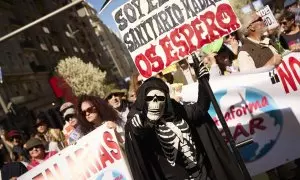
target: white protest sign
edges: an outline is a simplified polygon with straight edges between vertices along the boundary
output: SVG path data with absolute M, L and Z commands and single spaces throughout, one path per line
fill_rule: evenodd
M 180 60 L 199 49 L 205 44 L 209 43 L 239 29 L 241 25 L 228 1 L 229 0 L 208 0 L 204 1 L 188 0 L 160 0 L 156 1 L 142 0 L 131 0 L 120 7 L 113 12 L 113 16 L 121 35 L 121 38 L 127 47 L 138 70 L 143 77 L 148 78 L 164 69 L 176 61 Z
M 234 75 L 224 76 L 215 79 L 211 78 L 209 82 L 222 111 L 225 119 L 237 144 L 245 140 L 253 139 L 254 142 L 239 149 L 249 171 L 253 176 L 284 164 L 300 157 L 300 63 L 300 53 L 292 53 L 284 57 L 284 61 L 276 68 L 262 73 L 258 68 L 259 73 L 249 74 L 238 73 Z M 184 101 L 197 101 L 197 96 L 198 86 L 196 83 L 188 85 L 182 87 L 182 97 Z M 212 106 L 211 105 L 209 112 L 215 123 L 220 130 L 225 139 L 225 134 L 222 130 L 222 127 Z
M 114 131 L 105 127 L 98 127 L 98 128 L 80 139 L 77 143 L 66 148 L 39 165 L 18 178 L 19 180 L 28 179 L 40 180 L 61 179 L 67 180 L 76 179 L 93 179 L 104 180 L 108 179 L 115 180 L 132 180 L 131 176 L 120 147 L 114 133 Z
M 262 17 L 264 23 L 268 28 L 269 29 L 273 29 L 279 26 L 279 25 L 276 19 L 273 14 L 273 13 L 268 5 L 266 6 L 262 9 L 258 11 L 258 15 L 261 17 Z

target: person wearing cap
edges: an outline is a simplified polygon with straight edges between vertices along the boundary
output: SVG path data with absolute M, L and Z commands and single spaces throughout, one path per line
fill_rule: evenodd
M 121 118 L 122 121 L 121 126 L 124 127 L 127 121 L 127 116 L 129 112 L 130 108 L 130 105 L 128 101 L 123 99 L 122 98 L 124 94 L 124 91 L 117 89 L 113 89 L 113 90 L 106 94 L 105 99 L 109 104 L 110 105 L 116 110 Z
M 299 27 L 300 23 L 300 4 L 299 0 L 285 0 L 284 5 L 284 9 L 291 12 L 295 15 L 295 22 Z
M 238 60 L 239 70 L 242 72 L 248 72 L 260 67 L 269 66 L 275 66 L 281 63 L 282 59 L 281 55 L 278 54 L 276 49 L 271 45 L 272 43 L 269 38 L 262 39 L 264 33 L 267 29 L 263 22 L 262 18 L 254 12 L 246 15 L 242 18 L 243 29 L 242 30 L 245 37 L 243 44 L 238 55 Z
M 46 152 L 46 151 L 45 147 L 43 143 L 40 139 L 36 138 L 33 137 L 26 142 L 25 146 L 29 153 L 30 157 L 30 162 L 27 166 L 27 169 L 30 170 L 35 167 L 37 166 L 49 158 L 57 153 L 56 151 L 52 151 Z
M 60 129 L 49 128 L 45 116 L 40 114 L 41 115 L 38 115 L 35 125 L 36 130 L 37 132 L 35 135 L 36 138 L 38 138 L 43 141 L 45 146 L 48 151 L 54 151 L 52 150 L 58 151 L 62 150 L 66 145 L 65 139 L 64 135 Z
M 60 111 L 66 123 L 64 126 L 63 131 L 64 134 L 68 144 L 74 144 L 77 140 L 83 136 L 80 130 L 80 128 L 78 124 L 78 120 L 74 104 L 70 102 L 66 102 L 60 107 Z

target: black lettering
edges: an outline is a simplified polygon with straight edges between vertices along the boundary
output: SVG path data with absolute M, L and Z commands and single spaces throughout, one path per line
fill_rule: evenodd
M 153 17 L 153 18 L 155 21 L 156 22 L 159 33 L 159 35 L 163 34 L 166 30 L 164 28 L 159 19 L 158 14 L 155 14 Z
M 134 30 L 132 29 L 130 29 L 129 32 L 131 35 L 133 40 L 134 46 L 134 50 L 135 50 L 141 46 L 140 43 L 135 35 Z
M 207 6 L 206 1 L 204 0 L 200 0 L 198 1 L 200 6 L 202 10 L 206 8 Z
M 122 31 L 127 28 L 128 24 L 127 25 L 127 20 L 123 17 L 121 16 L 123 16 L 121 7 L 116 13 L 114 19 L 115 17 L 115 20 L 118 24 L 118 28 L 121 32 Z
M 130 23 L 134 23 L 137 19 L 135 8 L 129 3 L 128 3 L 124 5 L 124 14 L 125 14 L 127 18 Z
M 179 24 L 175 22 L 177 21 L 175 21 L 171 12 L 171 8 L 169 5 L 165 10 L 170 18 L 174 28 L 175 27 Z
M 196 14 L 200 13 L 202 9 L 200 8 L 197 2 L 192 0 L 193 1 L 191 1 Z
M 148 6 L 148 14 L 154 10 L 157 9 L 157 3 L 155 4 L 153 4 L 152 0 L 147 0 Z
M 180 24 L 184 23 L 184 19 L 185 20 L 182 12 L 180 8 L 177 4 L 172 4 L 172 11 L 177 20 Z
M 168 18 L 168 14 L 164 11 L 162 11 L 158 13 L 158 15 L 165 28 L 165 31 L 168 31 L 172 29 L 173 28 L 169 23 Z
M 153 35 L 154 35 L 154 39 L 156 39 L 158 36 L 155 31 L 153 24 L 152 17 L 149 18 L 145 21 L 148 25 L 149 23 L 150 28 L 151 27 Z M 146 26 L 146 25 L 145 24 L 145 26 Z
M 195 13 L 190 6 L 189 1 L 187 0 L 181 0 L 181 1 L 184 6 L 187 16 L 188 20 L 190 17 L 194 17 L 197 15 Z
M 146 44 L 148 42 L 143 35 L 141 27 L 141 25 L 139 25 L 134 29 L 136 33 L 139 40 L 140 40 L 140 44 L 141 46 Z
M 139 19 L 145 16 L 142 12 L 140 5 L 140 0 L 132 0 L 131 2 L 135 7 L 138 11 L 139 13 Z
M 147 27 L 146 28 L 147 21 L 144 21 L 141 25 L 141 26 L 143 29 L 147 37 L 148 41 L 148 42 L 152 40 L 151 36 L 149 35 Z M 153 23 L 152 26 L 152 30 L 154 31 L 153 27 Z M 151 17 L 150 19 L 152 20 Z
M 167 0 L 159 0 L 159 6 L 161 6 L 165 3 L 169 1 Z
M 132 40 L 130 39 L 129 34 L 130 33 L 125 33 L 127 34 L 124 34 L 123 38 L 124 42 L 126 45 L 129 51 L 132 52 L 135 50 L 134 44 Z

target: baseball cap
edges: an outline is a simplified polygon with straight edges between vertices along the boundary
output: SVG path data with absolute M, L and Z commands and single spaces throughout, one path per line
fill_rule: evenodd
M 40 139 L 36 138 L 32 138 L 28 140 L 25 145 L 26 149 L 28 150 L 36 146 L 43 145 L 43 143 Z
M 296 1 L 298 0 L 285 0 L 284 4 L 284 8 L 286 8 L 298 2 Z
M 67 115 L 68 115 L 72 114 L 70 115 L 76 114 L 76 111 L 74 107 L 74 104 L 70 102 L 67 102 L 63 104 L 60 108 L 60 112 L 62 113 L 64 119 Z

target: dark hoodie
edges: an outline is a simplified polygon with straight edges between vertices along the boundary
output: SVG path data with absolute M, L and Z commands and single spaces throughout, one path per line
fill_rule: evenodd
M 146 95 L 150 90 L 155 89 L 161 90 L 165 93 L 166 97 L 165 111 L 162 118 L 166 121 L 177 121 L 183 119 L 187 122 L 191 130 L 192 137 L 195 142 L 198 153 L 198 166 L 202 171 L 201 180 L 211 179 L 212 180 L 242 180 L 244 179 L 238 167 L 234 161 L 232 161 L 233 157 L 213 121 L 207 112 L 210 104 L 210 99 L 201 84 L 199 84 L 198 99 L 197 103 L 183 106 L 170 98 L 168 86 L 160 79 L 156 78 L 150 78 L 144 82 L 138 91 L 136 102 L 133 105 L 127 119 L 128 119 L 125 129 L 125 147 L 132 174 L 134 179 L 143 180 L 155 180 L 172 179 L 177 180 L 188 179 L 189 175 L 183 165 L 177 162 L 175 166 L 170 165 L 163 153 L 155 132 L 155 124 L 149 122 L 146 117 L 147 109 L 147 104 L 145 100 Z M 132 118 L 135 114 L 139 114 L 141 120 L 144 128 L 136 128 L 131 124 Z

